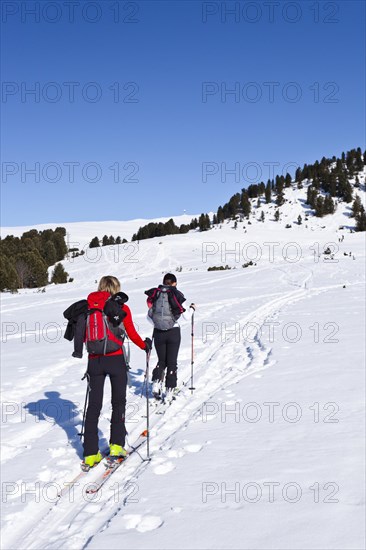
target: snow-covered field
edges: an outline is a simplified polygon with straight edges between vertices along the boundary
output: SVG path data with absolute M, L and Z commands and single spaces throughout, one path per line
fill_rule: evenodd
M 274 205 L 265 205 L 234 230 L 232 221 L 205 233 L 193 232 L 89 251 L 85 256 L 63 262 L 74 283 L 47 287 L 44 293 L 33 290 L 2 296 L 2 487 L 3 491 L 2 544 L 4 549 L 98 549 L 102 548 L 167 549 L 365 549 L 364 433 L 365 233 L 350 233 L 349 206 L 340 204 L 335 215 L 306 220 L 305 190 L 287 189 L 280 222 L 273 221 Z M 150 336 L 144 290 L 161 282 L 163 271 L 177 271 L 179 289 L 197 305 L 195 329 L 195 392 L 185 389 L 163 415 L 151 411 L 151 463 L 143 462 L 138 454 L 132 455 L 96 496 L 86 495 L 82 484 L 58 501 L 55 492 L 78 473 L 82 449 L 77 433 L 80 429 L 86 384 L 81 380 L 87 361 L 71 358 L 72 346 L 62 336 L 65 324 L 62 313 L 69 304 L 88 295 L 101 275 L 118 275 L 142 337 Z M 145 427 L 145 398 L 140 396 L 145 366 L 145 354 L 135 347 L 131 350 L 132 384 L 128 393 L 128 429 L 130 443 Z M 66 225 L 71 241 L 88 242 L 95 235 L 111 234 L 129 238 L 142 223 L 141 221 Z M 190 325 L 182 323 L 182 344 L 178 369 L 180 383 L 189 379 L 191 354 Z M 102 443 L 108 438 L 110 407 L 108 382 L 100 426 Z M 228 264 L 232 270 L 207 272 L 208 267 Z M 87 475 L 88 484 L 98 474 L 98 467 Z M 266 222 L 257 221 L 263 208 Z M 330 246 L 333 259 L 322 252 Z M 300 213 L 304 223 L 295 223 Z M 251 259 L 254 265 L 241 267 Z

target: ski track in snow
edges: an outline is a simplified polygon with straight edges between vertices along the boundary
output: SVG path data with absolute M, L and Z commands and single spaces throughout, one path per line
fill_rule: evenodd
M 175 468 L 174 461 L 191 452 L 199 452 L 202 447 L 195 445 L 187 445 L 177 451 L 170 449 L 177 433 L 183 430 L 200 412 L 202 405 L 222 389 L 234 384 L 243 378 L 260 372 L 275 363 L 271 358 L 271 348 L 264 345 L 256 333 L 244 350 L 242 342 L 235 342 L 235 338 L 229 334 L 225 341 L 206 347 L 197 354 L 195 362 L 195 385 L 197 389 L 192 397 L 185 387 L 178 399 L 168 408 L 163 416 L 152 413 L 151 432 L 151 445 L 152 463 L 142 462 L 137 454 L 132 456 L 113 476 L 113 484 L 119 483 L 125 490 L 129 483 L 138 481 L 147 467 L 151 467 L 157 476 L 166 475 Z M 20 540 L 22 549 L 33 549 L 86 548 L 93 536 L 107 528 L 112 519 L 128 502 L 128 496 L 122 501 L 115 502 L 115 492 L 106 490 L 100 495 L 97 502 L 86 501 L 82 491 L 75 489 L 73 503 L 67 494 L 55 504 L 45 505 L 35 516 L 27 517 L 27 513 L 23 514 L 22 525 L 15 534 L 4 533 L 8 548 L 18 548 Z M 283 270 L 280 277 L 296 289 L 283 293 L 279 293 L 240 319 L 235 319 L 233 326 L 239 321 L 243 324 L 250 322 L 261 328 L 267 319 L 278 315 L 282 308 L 305 298 L 310 294 L 323 292 L 336 285 L 332 285 L 311 289 L 307 288 L 313 276 L 312 270 L 298 264 L 295 269 Z M 131 515 L 124 515 L 125 529 L 135 529 L 141 532 L 156 529 L 161 526 L 163 520 L 159 517 Z M 45 369 L 36 376 L 36 383 L 42 386 L 50 385 L 49 370 Z M 71 360 L 58 363 L 53 374 L 53 379 L 60 375 L 70 366 Z M 34 438 L 43 437 L 39 424 L 32 434 L 28 434 L 28 444 Z M 17 394 L 21 396 L 26 389 L 26 384 L 17 386 Z M 93 482 L 92 475 L 99 473 L 97 469 L 88 475 L 88 482 Z M 204 318 L 209 320 L 212 312 L 208 306 Z M 228 308 L 230 303 L 225 303 L 222 307 Z M 249 298 L 244 298 L 238 301 L 246 302 Z M 144 420 L 138 428 L 143 429 Z M 217 303 L 212 309 L 218 310 Z M 15 440 L 9 446 L 15 446 Z

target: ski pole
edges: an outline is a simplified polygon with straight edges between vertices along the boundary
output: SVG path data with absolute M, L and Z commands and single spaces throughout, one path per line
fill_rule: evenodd
M 193 379 L 194 359 L 194 323 L 195 305 L 193 302 L 190 306 L 193 310 L 192 316 L 191 319 L 191 387 L 188 389 L 191 390 L 192 395 L 195 388 L 193 384 Z
M 89 393 L 90 391 L 90 387 L 89 376 L 88 372 L 85 372 L 85 373 L 81 380 L 83 381 L 86 377 L 87 379 L 87 386 L 85 399 L 83 417 L 81 431 L 78 435 L 80 436 L 80 440 L 84 435 L 84 430 L 86 415 L 87 406 Z
M 150 432 L 149 411 L 149 382 L 148 384 L 149 376 L 149 364 L 151 351 L 150 349 L 146 356 L 146 376 L 145 380 L 147 381 L 146 384 L 146 403 L 147 407 L 146 418 L 147 422 L 146 426 L 147 442 L 147 461 L 151 461 L 150 454 L 150 445 L 149 447 L 150 439 Z
M 146 393 L 146 385 L 148 386 L 149 381 L 148 378 L 146 370 L 145 371 L 144 380 L 141 389 L 141 393 L 140 397 L 142 398 L 142 397 L 144 393 L 144 389 Z M 154 331 L 151 339 L 152 341 L 151 346 L 153 346 L 154 338 Z M 150 349 L 150 353 L 151 355 L 151 351 Z

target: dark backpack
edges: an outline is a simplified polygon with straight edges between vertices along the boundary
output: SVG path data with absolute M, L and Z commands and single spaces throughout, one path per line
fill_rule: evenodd
M 123 324 L 123 319 L 126 315 L 119 304 L 110 297 L 109 293 L 105 292 L 93 292 L 87 297 L 88 308 L 86 320 L 85 343 L 88 353 L 95 355 L 107 355 L 122 349 L 125 336 L 125 332 Z

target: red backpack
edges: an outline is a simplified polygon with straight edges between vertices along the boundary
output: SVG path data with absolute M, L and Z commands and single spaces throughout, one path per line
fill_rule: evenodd
M 122 349 L 125 333 L 122 320 L 127 315 L 122 310 L 120 305 L 116 302 L 112 301 L 109 293 L 104 291 L 99 291 L 90 293 L 87 299 L 88 309 L 86 321 L 85 343 L 88 353 L 95 355 L 106 355 Z

